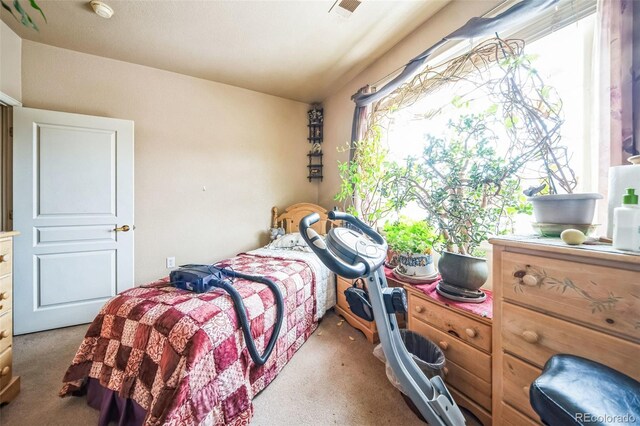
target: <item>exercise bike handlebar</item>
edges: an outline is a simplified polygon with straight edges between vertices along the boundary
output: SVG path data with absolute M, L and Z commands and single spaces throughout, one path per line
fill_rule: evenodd
M 370 237 L 375 243 L 386 246 L 386 243 L 384 239 L 381 235 L 368 225 L 363 222 L 358 218 L 350 214 L 342 212 L 334 211 L 330 211 L 328 214 L 329 219 L 334 220 L 341 220 L 350 223 L 359 229 L 364 233 Z
M 328 249 L 326 245 L 317 232 L 310 227 L 320 220 L 320 216 L 316 212 L 303 218 L 300 222 L 300 226 L 301 234 L 309 246 L 327 267 L 335 273 L 346 278 L 353 279 L 366 275 L 367 271 L 367 264 L 360 262 L 354 265 L 350 265 L 335 257 Z

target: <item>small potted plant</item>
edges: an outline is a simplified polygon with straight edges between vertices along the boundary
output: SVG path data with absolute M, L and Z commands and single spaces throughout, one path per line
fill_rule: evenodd
M 439 237 L 437 231 L 425 221 L 411 221 L 404 219 L 394 222 L 388 222 L 382 229 L 389 247 L 389 251 L 387 259 L 387 266 L 397 267 L 398 272 L 404 275 L 412 277 L 430 277 L 436 274 L 433 255 L 433 245 L 437 243 Z
M 461 116 L 457 122 L 450 121 L 444 138 L 426 134 L 422 156 L 409 158 L 397 172 L 398 182 L 402 182 L 405 192 L 402 198 L 394 200 L 396 207 L 401 208 L 409 201 L 414 201 L 426 212 L 429 221 L 438 229 L 444 248 L 437 266 L 444 281 L 455 286 L 476 290 L 484 284 L 488 275 L 486 259 L 473 255 L 479 254 L 478 247 L 491 234 L 497 234 L 507 214 L 518 202 L 519 180 L 514 176 L 522 165 L 517 158 L 512 159 L 497 152 L 497 136 L 486 126 L 491 117 L 481 114 Z

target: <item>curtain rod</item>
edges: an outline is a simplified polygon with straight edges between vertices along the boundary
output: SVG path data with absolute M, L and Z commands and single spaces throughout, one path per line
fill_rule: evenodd
M 490 10 L 481 16 L 483 18 L 487 17 L 491 17 L 498 13 L 499 11 L 504 10 L 506 4 L 510 3 L 514 3 L 515 0 L 502 0 L 499 4 L 495 6 Z M 400 66 L 389 73 L 383 77 L 374 82 L 369 85 L 375 88 L 379 83 L 389 79 L 392 75 L 397 73 L 410 64 L 407 63 L 401 66 Z M 434 18 L 434 15 L 428 19 L 423 24 L 427 23 L 430 20 Z
M 423 65 L 436 50 L 452 40 L 465 40 L 482 37 L 501 32 L 509 26 L 514 26 L 527 20 L 533 16 L 558 3 L 559 0 L 522 0 L 494 17 L 487 18 L 483 17 L 473 17 L 461 27 L 446 36 L 410 61 L 398 75 L 374 93 L 367 94 L 358 93 L 353 97 L 357 107 L 368 105 L 386 96 L 418 72 Z

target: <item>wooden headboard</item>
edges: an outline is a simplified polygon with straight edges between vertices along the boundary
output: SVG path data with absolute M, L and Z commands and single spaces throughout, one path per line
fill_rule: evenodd
M 298 203 L 288 207 L 279 216 L 277 207 L 272 207 L 272 228 L 276 228 L 280 227 L 284 228 L 286 233 L 299 232 L 299 223 L 302 218 L 312 213 L 318 213 L 320 216 L 320 220 L 311 227 L 321 235 L 325 235 L 333 226 L 333 222 L 327 218 L 328 211 L 317 205 L 310 203 Z

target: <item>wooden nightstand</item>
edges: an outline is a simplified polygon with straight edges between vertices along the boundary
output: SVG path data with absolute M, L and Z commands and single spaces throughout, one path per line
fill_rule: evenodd
M 336 312 L 340 315 L 353 327 L 364 333 L 368 341 L 372 343 L 377 343 L 379 340 L 377 329 L 374 321 L 369 322 L 364 320 L 352 313 L 349 307 L 344 294 L 345 290 L 353 285 L 353 280 L 352 280 L 337 276 L 337 303 L 335 307 Z M 399 326 L 403 328 L 406 326 L 406 321 L 403 315 L 398 314 L 397 319 Z M 400 284 L 395 284 L 391 282 L 388 282 L 389 286 L 403 286 Z
M 490 298 L 481 305 L 468 304 L 446 301 L 438 295 L 427 294 L 411 284 L 405 284 L 395 278 L 387 276 L 389 285 L 403 285 L 407 292 L 409 308 L 408 319 L 408 329 L 418 333 L 438 344 L 443 351 L 447 360 L 444 372 L 447 385 L 458 405 L 465 408 L 475 415 L 484 426 L 490 426 L 492 422 L 491 376 L 492 350 L 492 304 Z M 484 316 L 476 312 L 484 311 Z M 433 288 L 435 284 L 426 287 Z

